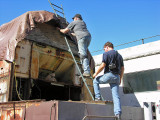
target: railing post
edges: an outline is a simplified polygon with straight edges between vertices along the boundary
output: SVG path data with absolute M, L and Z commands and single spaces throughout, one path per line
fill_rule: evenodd
M 142 39 L 142 44 L 144 44 L 144 39 Z

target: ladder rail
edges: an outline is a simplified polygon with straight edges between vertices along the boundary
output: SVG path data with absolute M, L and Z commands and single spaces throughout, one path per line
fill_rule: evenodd
M 65 18 L 64 10 L 62 5 L 61 3 L 62 13 L 63 11 L 63 16 L 67 24 L 66 16 Z
M 58 16 L 51 2 L 50 1 L 50 0 L 47 1 L 50 3 L 50 4 L 56 16 L 57 18 Z
M 57 17 L 58 17 L 57 12 L 58 12 L 62 14 L 64 19 L 65 19 L 66 24 L 67 23 L 66 16 L 65 18 L 64 10 L 62 5 L 61 3 L 61 7 L 58 6 L 50 2 L 50 0 L 47 1 L 50 3 L 50 4 L 56 16 Z M 54 6 L 62 10 L 62 12 L 54 8 L 53 6 Z

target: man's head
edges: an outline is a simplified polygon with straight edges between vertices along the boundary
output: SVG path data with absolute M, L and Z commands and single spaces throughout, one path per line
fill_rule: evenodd
M 77 14 L 72 18 L 73 20 L 78 19 L 83 20 L 81 15 L 80 14 Z
M 104 48 L 105 52 L 107 52 L 114 49 L 114 47 L 112 43 L 111 42 L 107 42 L 104 44 Z

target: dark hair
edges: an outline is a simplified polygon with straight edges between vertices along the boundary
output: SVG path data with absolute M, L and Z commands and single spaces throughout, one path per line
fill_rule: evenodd
M 81 14 L 77 14 L 71 19 L 74 19 L 76 17 L 82 20 L 83 20 Z
M 104 45 L 104 47 L 108 46 L 109 47 L 114 48 L 114 45 L 110 42 L 106 42 Z

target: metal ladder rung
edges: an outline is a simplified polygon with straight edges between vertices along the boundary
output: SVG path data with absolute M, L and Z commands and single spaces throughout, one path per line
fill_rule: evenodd
M 52 3 L 51 4 L 58 8 L 63 10 L 63 8 L 56 5 Z
M 64 11 L 62 5 L 61 6 L 61 7 L 58 6 L 50 2 L 50 0 L 47 1 L 50 3 L 50 4 L 52 8 L 53 9 L 56 16 L 57 18 L 58 16 L 56 12 L 58 12 L 62 14 L 64 19 L 65 19 L 66 24 L 67 23 L 64 13 Z M 56 10 L 54 7 L 54 6 L 62 10 L 63 11 Z
M 63 14 L 63 12 L 61 12 L 55 9 L 55 11 L 59 12 L 59 13 Z

